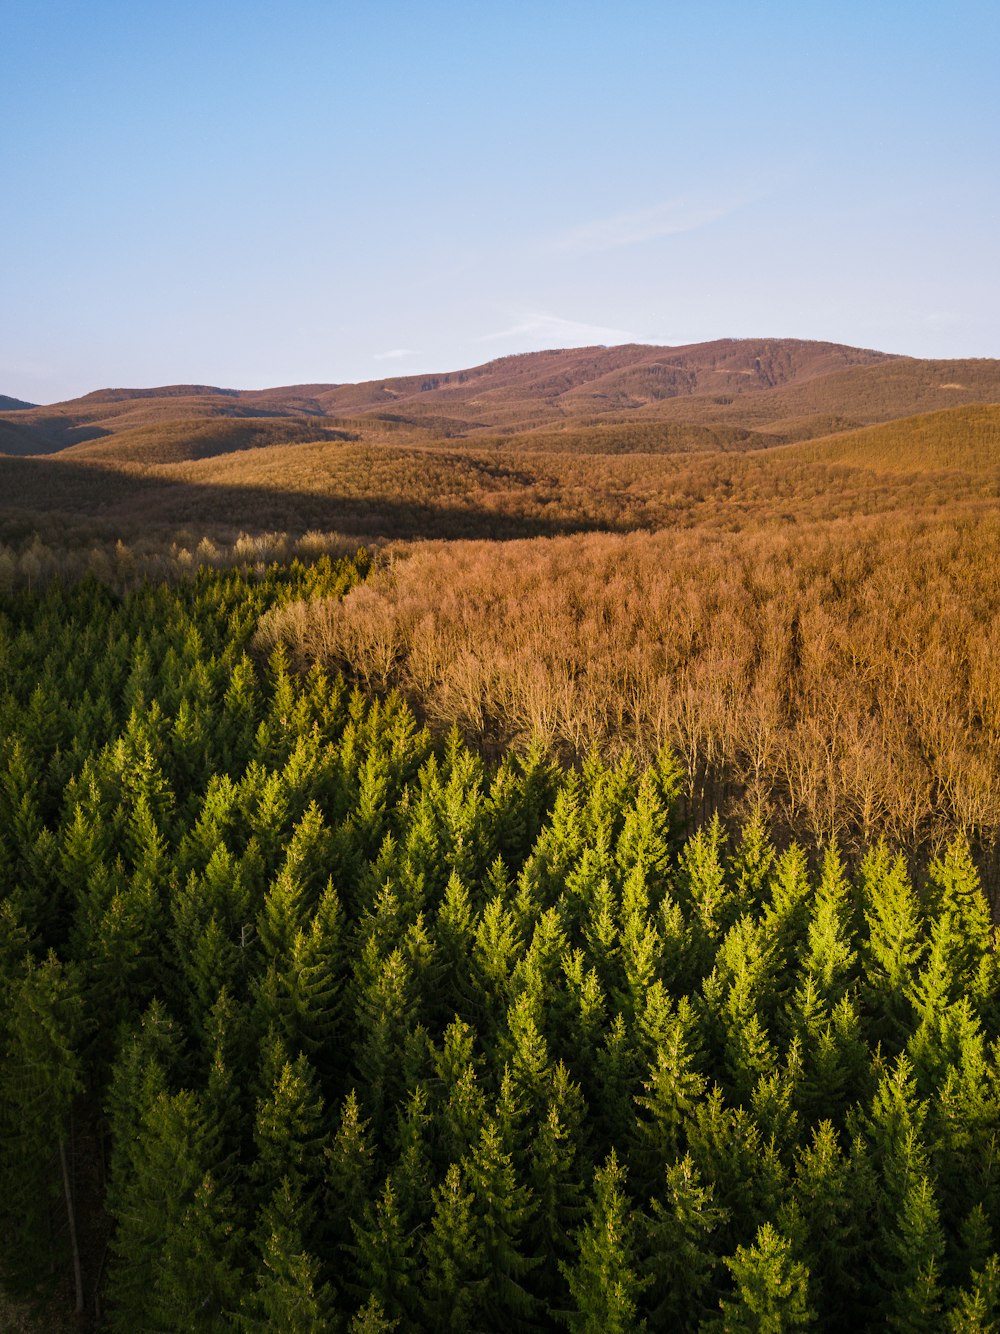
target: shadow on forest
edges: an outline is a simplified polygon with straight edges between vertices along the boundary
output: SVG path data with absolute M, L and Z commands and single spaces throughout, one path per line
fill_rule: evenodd
M 105 438 L 113 434 L 108 430 L 95 424 L 74 424 L 71 418 L 55 414 L 50 417 L 34 417 L 28 422 L 23 423 L 6 419 L 0 420 L 0 440 L 3 444 L 3 451 L 14 456 L 46 456 L 73 445 Z
M 608 524 L 599 520 L 570 520 L 496 510 L 481 506 L 408 500 L 404 495 L 351 496 L 343 494 L 282 490 L 259 486 L 195 483 L 37 457 L 25 458 L 0 455 L 0 518 L 23 525 L 33 519 L 106 526 L 113 536 L 192 526 L 248 532 L 334 530 L 350 535 L 391 538 L 514 539 L 608 530 Z

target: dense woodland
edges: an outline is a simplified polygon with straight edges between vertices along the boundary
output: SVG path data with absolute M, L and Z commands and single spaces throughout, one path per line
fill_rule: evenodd
M 606 432 L 598 454 L 588 433 L 565 432 L 562 450 L 536 449 L 530 433 L 506 441 L 431 439 L 412 430 L 387 436 L 370 426 L 359 440 L 327 440 L 317 425 L 314 441 L 240 449 L 228 428 L 215 430 L 215 455 L 197 422 L 184 424 L 192 457 L 178 461 L 171 431 L 152 433 L 159 446 L 140 463 L 124 438 L 47 457 L 0 457 L 0 539 L 17 548 L 24 537 L 55 532 L 48 545 L 88 545 L 109 532 L 130 544 L 157 534 L 162 546 L 181 533 L 184 546 L 206 537 L 232 542 L 240 533 L 338 531 L 362 539 L 517 539 L 585 533 L 709 529 L 726 533 L 761 526 L 916 512 L 934 515 L 947 508 L 995 501 L 1000 455 L 1000 404 L 950 409 L 807 441 L 764 447 L 748 433 L 744 447 L 662 453 L 632 449 L 634 426 Z M 673 427 L 656 427 L 666 450 L 678 447 Z
M 280 643 L 268 654 L 259 631 L 293 604 L 360 598 L 368 559 L 201 569 L 177 582 L 19 581 L 0 603 L 0 1158 L 3 1282 L 9 1291 L 53 1291 L 110 1331 L 541 1330 L 993 1330 L 1000 1319 L 1000 970 L 989 911 L 961 833 L 912 874 L 895 845 L 874 839 L 849 855 L 829 836 L 775 841 L 761 817 L 733 829 L 693 818 L 684 768 L 667 748 L 647 761 L 592 751 L 567 764 L 537 742 L 480 750 L 451 733 L 426 731 L 401 696 L 315 665 L 298 673 Z
M 1000 962 L 1000 577 L 1000 362 L 931 362 L 823 343 L 760 339 L 535 353 L 443 375 L 244 392 L 197 385 L 99 392 L 50 408 L 0 401 L 0 1329 L 132 1332 L 588 1331 L 1000 1330 Z
M 627 749 L 648 760 L 668 746 L 683 767 L 685 810 L 706 821 L 717 810 L 740 817 L 764 806 L 775 825 L 818 843 L 836 836 L 846 849 L 859 849 L 884 835 L 911 853 L 943 845 L 960 829 L 982 855 L 991 893 L 1000 890 L 1000 583 L 995 572 L 1000 530 L 995 507 L 954 508 L 941 516 L 899 515 L 890 527 L 877 518 L 753 528 L 746 531 L 602 535 L 506 544 L 428 544 L 385 564 L 344 599 L 294 599 L 264 616 L 257 641 L 264 648 L 283 643 L 302 667 L 314 661 L 348 668 L 372 689 L 401 688 L 423 716 L 442 729 L 456 722 L 478 745 L 493 749 L 539 737 L 566 759 L 579 761 L 595 746 L 608 755 Z

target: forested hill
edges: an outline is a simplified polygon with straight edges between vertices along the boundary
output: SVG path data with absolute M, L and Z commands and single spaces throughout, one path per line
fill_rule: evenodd
M 884 842 L 848 866 L 834 846 L 774 845 L 759 819 L 727 838 L 718 821 L 683 827 L 676 803 L 682 777 L 670 759 L 558 766 L 536 747 L 484 759 L 456 736 L 432 739 L 397 695 L 370 696 L 317 668 L 297 677 L 280 651 L 265 661 L 252 646 L 262 615 L 296 600 L 342 597 L 368 570 L 366 558 L 218 571 L 116 594 L 92 580 L 9 592 L 0 605 L 0 1265 L 8 1291 L 56 1287 L 87 1324 L 116 1331 L 635 1330 L 987 1330 L 1000 1321 L 1000 971 L 988 909 L 960 837 L 918 875 Z
M 383 379 L 357 384 L 312 384 L 257 390 L 235 390 L 206 385 L 174 385 L 148 389 L 102 389 L 75 399 L 18 414 L 12 425 L 45 440 L 48 451 L 137 427 L 195 419 L 371 416 L 441 428 L 443 432 L 515 424 L 533 412 L 546 418 L 580 414 L 590 400 L 600 412 L 614 406 L 626 408 L 679 395 L 742 393 L 802 381 L 852 367 L 886 362 L 885 354 L 824 343 L 766 340 L 726 340 L 671 349 L 638 345 L 545 351 L 506 357 L 468 369 Z M 0 402 L 0 408 L 22 409 L 32 407 L 14 399 Z
M 732 442 L 734 432 L 752 432 L 744 448 L 807 438 L 828 432 L 966 404 L 1000 401 L 1000 363 L 994 360 L 925 360 L 824 342 L 763 338 L 729 339 L 677 347 L 637 345 L 554 350 L 505 357 L 476 367 L 351 384 L 314 384 L 241 391 L 205 385 L 178 385 L 149 389 L 106 389 L 47 407 L 0 400 L 0 453 L 31 455 L 56 453 L 97 440 L 108 442 L 142 431 L 146 462 L 172 461 L 185 430 L 198 431 L 204 455 L 207 425 L 215 423 L 220 433 L 216 453 L 226 452 L 226 430 L 235 422 L 253 422 L 263 446 L 271 427 L 280 443 L 290 423 L 315 429 L 314 439 L 323 439 L 326 426 L 355 431 L 367 439 L 482 440 L 498 433 L 510 443 L 529 445 L 526 432 L 559 431 L 568 450 L 596 426 L 613 427 L 621 438 L 611 448 L 627 448 L 627 427 L 671 428 L 716 429 Z M 165 453 L 156 448 L 157 433 L 164 436 Z

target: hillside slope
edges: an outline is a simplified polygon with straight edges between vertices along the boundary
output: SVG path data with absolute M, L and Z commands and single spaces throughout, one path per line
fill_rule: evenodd
M 448 436 L 499 430 L 507 432 L 587 417 L 631 414 L 679 398 L 690 400 L 699 396 L 738 398 L 778 386 L 799 385 L 854 367 L 879 366 L 891 360 L 886 353 L 798 340 L 730 340 L 667 349 L 641 345 L 547 351 L 502 358 L 477 367 L 440 374 L 392 378 L 351 385 L 302 385 L 247 391 L 200 385 L 177 385 L 151 389 L 105 389 L 56 405 L 0 411 L 0 419 L 16 430 L 4 433 L 4 453 L 54 452 L 82 442 L 146 426 L 237 417 L 358 417 Z
M 802 382 L 850 367 L 890 361 L 888 354 L 833 344 L 792 340 L 726 339 L 676 348 L 641 345 L 560 350 L 507 357 L 473 368 L 447 374 L 404 377 L 342 386 L 315 395 L 329 414 L 366 413 L 389 409 L 417 420 L 429 414 L 445 414 L 484 425 L 508 427 L 584 414 L 631 411 L 667 400 L 703 394 L 741 395 L 777 385 Z
M 130 536 L 191 526 L 230 540 L 240 533 L 332 531 L 373 539 L 540 536 L 578 532 L 710 528 L 716 531 L 916 510 L 938 513 L 941 505 L 995 503 L 1000 469 L 1000 405 L 955 408 L 797 444 L 769 443 L 759 434 L 719 447 L 660 453 L 652 449 L 598 452 L 553 448 L 553 435 L 510 438 L 501 445 L 455 441 L 420 443 L 408 438 L 354 439 L 345 431 L 317 441 L 329 421 L 227 421 L 227 447 L 219 452 L 212 422 L 170 440 L 149 427 L 38 458 L 0 458 L 0 517 L 6 524 L 91 522 Z
M 804 384 L 789 384 L 726 403 L 702 399 L 695 405 L 668 404 L 655 415 L 709 423 L 732 424 L 784 434 L 795 432 L 812 435 L 815 431 L 805 429 L 814 416 L 840 416 L 859 426 L 966 404 L 1000 401 L 1000 361 L 991 359 L 938 360 L 898 358 L 878 365 L 862 365 L 839 371 Z
M 1000 470 L 1000 403 L 952 408 L 885 423 L 792 446 L 780 454 L 787 461 L 844 465 L 886 473 L 923 473 L 946 470 L 980 473 Z
M 112 466 L 130 463 L 157 465 L 177 463 L 278 445 L 291 445 L 309 442 L 356 439 L 355 435 L 326 422 L 302 417 L 240 417 L 199 419 L 141 426 L 68 447 L 60 452 L 61 457 L 75 461 L 97 462 Z
M 842 513 L 851 495 L 873 489 L 857 472 L 919 473 L 958 472 L 948 494 L 981 497 L 996 451 L 996 404 L 1000 404 L 1000 360 L 926 361 L 835 345 L 794 340 L 723 340 L 678 349 L 630 345 L 531 353 L 440 376 L 401 377 L 355 385 L 299 385 L 249 391 L 197 385 L 101 390 L 68 403 L 0 412 L 0 454 L 58 463 L 58 470 L 4 466 L 6 515 L 44 513 L 150 523 L 200 522 L 299 529 L 315 524 L 382 536 L 454 535 L 476 535 L 542 532 L 668 527 L 706 500 L 729 511 L 785 499 L 809 507 L 824 495 Z

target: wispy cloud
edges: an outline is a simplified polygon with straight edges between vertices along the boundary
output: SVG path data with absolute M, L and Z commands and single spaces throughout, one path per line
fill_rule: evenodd
M 738 200 L 712 204 L 686 199 L 678 199 L 664 202 L 648 208 L 596 220 L 569 230 L 553 238 L 551 249 L 570 254 L 589 254 L 643 243 L 664 237 L 694 231 L 719 219 L 731 212 L 738 206 Z
M 550 346 L 577 344 L 615 344 L 647 341 L 634 333 L 621 329 L 565 319 L 545 313 L 527 313 L 515 324 L 507 328 L 481 336 L 475 341 L 484 342 L 517 339 L 535 341 Z
M 942 311 L 938 312 L 930 312 L 923 314 L 920 318 L 921 322 L 926 326 L 934 327 L 951 325 L 959 322 L 960 317 L 956 312 L 948 311 Z
M 415 351 L 410 349 L 401 348 L 397 349 L 392 349 L 382 352 L 373 354 L 373 359 L 377 361 L 398 360 L 417 355 Z

